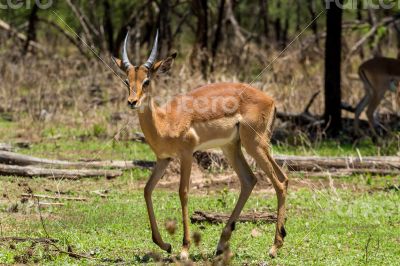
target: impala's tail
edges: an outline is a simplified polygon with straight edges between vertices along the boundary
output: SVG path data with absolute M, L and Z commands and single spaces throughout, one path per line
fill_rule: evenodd
M 268 139 L 269 141 L 272 137 L 273 132 L 274 128 L 274 126 L 276 119 L 277 109 L 275 105 L 273 107 L 273 112 L 270 113 L 271 115 L 268 120 L 267 129 Z

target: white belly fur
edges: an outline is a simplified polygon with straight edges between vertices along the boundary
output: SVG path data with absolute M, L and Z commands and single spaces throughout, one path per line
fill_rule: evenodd
M 197 144 L 194 151 L 204 150 L 221 147 L 233 142 L 239 138 L 239 134 L 237 125 L 240 120 L 240 116 L 235 116 L 231 117 L 227 117 L 215 120 L 199 123 L 192 124 L 191 133 L 195 135 L 197 140 Z

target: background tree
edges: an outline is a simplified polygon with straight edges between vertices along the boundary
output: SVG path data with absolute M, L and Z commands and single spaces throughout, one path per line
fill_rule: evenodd
M 324 114 L 325 122 L 328 126 L 328 133 L 332 136 L 337 136 L 342 128 L 341 113 L 341 62 L 342 40 L 342 19 L 343 13 L 341 8 L 335 4 L 331 4 L 329 9 L 327 11 L 327 32 L 325 56 L 325 112 Z M 340 4 L 343 4 L 343 0 L 339 0 Z

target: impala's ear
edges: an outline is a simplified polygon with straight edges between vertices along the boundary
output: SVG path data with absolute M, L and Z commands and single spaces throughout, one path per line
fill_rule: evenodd
M 152 72 L 156 73 L 156 72 L 160 73 L 164 73 L 168 72 L 171 68 L 174 61 L 177 55 L 177 52 L 173 52 L 170 56 L 163 60 L 159 61 L 154 64 L 152 68 Z
M 122 64 L 122 60 L 114 57 L 115 56 L 111 56 L 112 61 L 122 70 L 125 71 L 125 69 L 124 69 Z

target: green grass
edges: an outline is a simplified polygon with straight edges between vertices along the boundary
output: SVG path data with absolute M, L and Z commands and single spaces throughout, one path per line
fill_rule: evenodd
M 336 195 L 324 190 L 314 192 L 304 189 L 290 193 L 288 199 L 288 219 L 286 225 L 288 233 L 284 247 L 280 252 L 278 258 L 274 260 L 268 258 L 267 251 L 273 240 L 274 224 L 238 224 L 231 241 L 231 249 L 234 255 L 233 260 L 234 265 L 247 263 L 251 265 L 267 261 L 268 265 L 358 265 L 362 264 L 375 265 L 397 265 L 400 252 L 399 245 L 400 237 L 400 215 L 399 211 L 400 193 L 396 191 L 369 193 L 338 190 Z M 126 194 L 116 191 L 107 199 L 93 197 L 89 203 L 68 203 L 67 207 L 52 210 L 42 215 L 52 217 L 44 219 L 45 227 L 50 236 L 61 241 L 58 245 L 65 249 L 67 245 L 71 245 L 74 251 L 93 255 L 94 260 L 77 260 L 64 255 L 45 251 L 42 245 L 36 245 L 27 262 L 39 262 L 43 264 L 95 264 L 105 259 L 121 260 L 133 264 L 139 264 L 147 260 L 146 254 L 151 251 L 157 252 L 166 258 L 167 254 L 160 251 L 152 242 L 142 192 L 137 190 Z M 177 193 L 163 191 L 154 193 L 154 201 L 157 215 L 163 238 L 174 246 L 173 256 L 178 255 L 182 234 L 180 219 L 180 206 Z M 192 232 L 198 232 L 203 236 L 199 247 L 191 246 L 191 258 L 196 261 L 211 260 L 223 225 L 191 225 Z M 227 207 L 222 204 L 218 192 L 208 196 L 194 195 L 190 196 L 190 212 L 197 210 L 227 212 L 233 208 L 238 193 L 229 193 L 224 197 Z M 12 214 L 2 218 L 2 224 L 7 223 L 16 236 L 45 237 L 45 233 L 38 217 L 31 219 L 14 218 Z M 0 263 L 14 263 L 16 258 L 21 258 L 30 248 L 29 244 L 16 244 L 13 250 L 6 244 L 0 245 Z M 275 196 L 259 194 L 250 198 L 245 209 L 250 210 L 273 209 L 275 205 Z M 168 219 L 177 219 L 179 229 L 175 235 L 168 235 L 162 224 Z M 251 231 L 255 228 L 263 233 L 261 237 L 251 237 Z
M 399 151 L 398 141 L 394 139 L 379 145 L 374 144 L 370 139 L 367 138 L 354 143 L 332 140 L 326 140 L 314 143 L 307 141 L 302 142 L 297 145 L 289 145 L 284 143 L 280 143 L 273 146 L 274 152 L 278 154 L 295 155 L 324 156 L 374 156 L 378 155 L 387 156 L 396 156 Z

